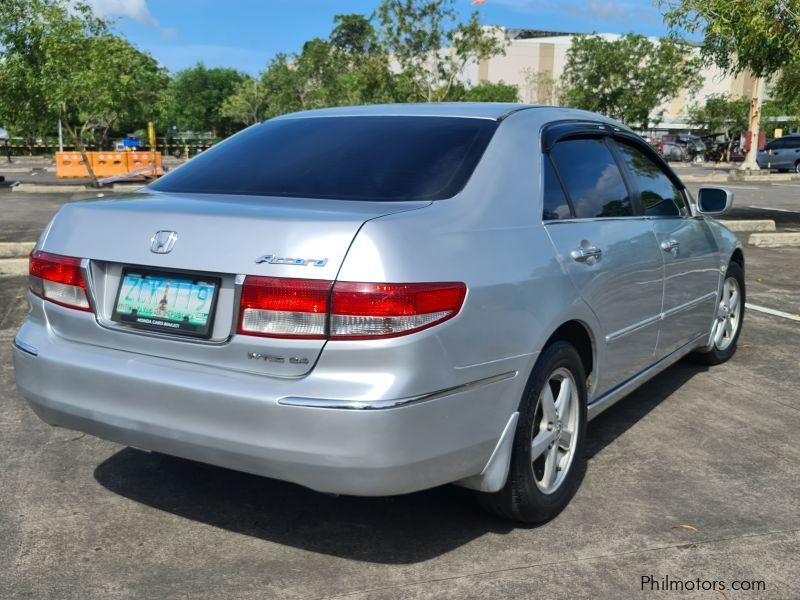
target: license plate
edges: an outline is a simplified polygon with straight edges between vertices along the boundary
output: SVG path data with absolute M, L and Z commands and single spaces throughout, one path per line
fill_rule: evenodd
M 117 296 L 112 319 L 134 327 L 167 333 L 200 337 L 210 337 L 220 280 L 212 277 L 185 275 L 174 275 L 157 272 L 132 269 L 125 269 L 123 274 Z

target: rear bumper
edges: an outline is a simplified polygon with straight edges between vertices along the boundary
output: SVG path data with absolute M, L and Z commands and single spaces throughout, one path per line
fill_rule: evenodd
M 312 400 L 307 394 L 313 374 L 298 380 L 283 380 L 244 373 L 237 373 L 67 341 L 53 334 L 45 324 L 27 321 L 16 338 L 13 352 L 18 390 L 42 420 L 124 444 L 292 482 L 324 492 L 358 495 L 391 495 L 411 492 L 477 475 L 484 469 L 518 400 L 520 378 L 513 373 L 401 403 L 389 402 L 384 409 L 360 410 L 370 402 L 356 396 L 348 409 L 298 405 L 298 399 Z

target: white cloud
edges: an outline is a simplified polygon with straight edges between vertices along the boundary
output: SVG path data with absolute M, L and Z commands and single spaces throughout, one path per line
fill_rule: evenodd
M 120 16 L 127 17 L 143 25 L 156 28 L 159 26 L 158 22 L 151 13 L 147 5 L 147 0 L 87 0 L 87 4 L 91 7 L 95 14 L 100 17 L 115 17 Z

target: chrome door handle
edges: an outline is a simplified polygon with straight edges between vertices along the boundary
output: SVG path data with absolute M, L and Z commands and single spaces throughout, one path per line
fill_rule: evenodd
M 572 251 L 571 256 L 575 261 L 592 263 L 602 258 L 602 249 L 595 246 L 587 245 L 582 245 Z
M 680 244 L 677 240 L 672 239 L 668 239 L 661 242 L 660 246 L 663 251 L 671 254 L 676 257 L 679 250 Z

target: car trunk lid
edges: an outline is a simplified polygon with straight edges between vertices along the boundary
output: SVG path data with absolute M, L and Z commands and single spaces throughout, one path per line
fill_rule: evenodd
M 236 335 L 240 275 L 334 280 L 353 239 L 363 223 L 380 216 L 425 207 L 431 202 L 376 202 L 236 196 L 171 194 L 146 191 L 116 198 L 64 205 L 42 238 L 39 249 L 50 253 L 89 259 L 87 276 L 96 311 L 96 321 L 46 302 L 47 317 L 56 333 L 68 339 L 142 354 L 194 362 L 215 367 L 285 377 L 302 376 L 312 369 L 325 340 L 295 340 Z M 204 275 L 219 278 L 219 291 L 209 338 L 199 339 L 135 329 L 112 319 L 123 270 L 132 266 L 178 275 Z M 151 249 L 156 232 L 174 232 L 174 245 L 169 252 L 157 253 Z

